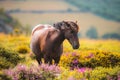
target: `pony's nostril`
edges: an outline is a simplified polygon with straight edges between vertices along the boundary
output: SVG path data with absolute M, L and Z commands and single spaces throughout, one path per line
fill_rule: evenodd
M 72 48 L 74 49 L 78 49 L 79 47 L 79 45 L 76 45 Z

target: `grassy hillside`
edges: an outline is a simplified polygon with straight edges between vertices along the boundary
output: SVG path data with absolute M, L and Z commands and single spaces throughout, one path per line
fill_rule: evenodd
M 119 11 L 120 7 L 119 3 L 120 5 L 120 0 L 65 0 L 68 2 L 73 5 L 77 6 L 78 7 L 80 11 L 89 12 L 91 12 L 104 18 L 110 19 L 111 20 L 120 21 L 120 9 Z

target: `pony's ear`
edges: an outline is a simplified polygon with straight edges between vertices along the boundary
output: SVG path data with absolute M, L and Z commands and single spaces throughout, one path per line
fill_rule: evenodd
M 53 24 L 54 27 L 58 29 L 60 29 L 61 23 L 57 23 Z
M 62 22 L 66 23 L 64 22 L 67 22 L 63 20 Z
M 63 22 L 65 21 L 61 22 L 61 30 L 64 30 L 65 28 L 65 22 Z
M 64 24 L 63 22 L 59 22 L 53 25 L 53 26 L 60 30 L 64 30 L 65 29 Z

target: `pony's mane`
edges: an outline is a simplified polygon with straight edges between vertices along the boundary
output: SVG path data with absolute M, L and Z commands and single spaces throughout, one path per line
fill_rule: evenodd
M 69 28 L 71 29 L 78 32 L 79 28 L 77 24 L 78 23 L 76 23 L 72 21 L 61 21 L 63 22 L 58 22 L 53 25 L 54 27 L 60 30 L 61 30 L 61 28 L 63 24 L 64 23 L 67 27 L 71 27 Z

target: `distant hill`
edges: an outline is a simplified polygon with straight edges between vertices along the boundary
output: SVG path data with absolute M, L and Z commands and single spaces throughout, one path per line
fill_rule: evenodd
M 14 30 L 12 29 L 18 28 L 16 29 L 21 29 L 22 27 L 20 23 L 16 20 L 14 19 L 9 15 L 5 12 L 4 11 L 1 7 L 0 12 L 0 32 L 9 33 L 10 33 Z
M 68 2 L 73 5 L 78 7 L 80 11 L 89 12 L 91 12 L 95 14 L 103 17 L 104 18 L 110 19 L 111 20 L 120 21 L 120 0 L 65 0 Z

